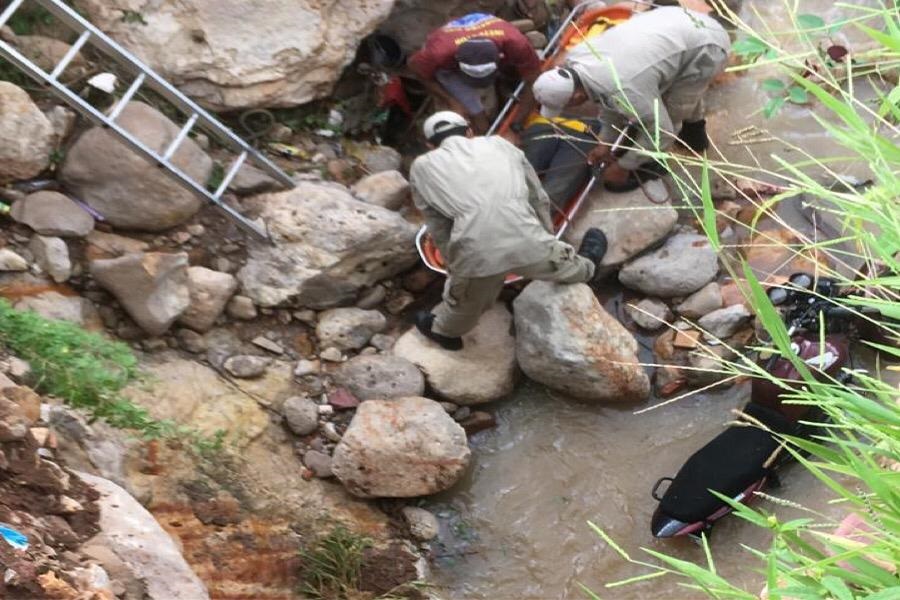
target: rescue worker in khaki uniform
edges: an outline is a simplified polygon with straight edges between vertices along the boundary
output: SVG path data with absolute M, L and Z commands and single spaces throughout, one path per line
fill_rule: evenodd
M 589 282 L 606 249 L 606 238 L 599 229 L 589 229 L 577 254 L 570 245 L 556 239 L 553 234 L 549 200 L 534 170 L 520 150 L 500 136 L 476 137 L 465 118 L 451 111 L 441 111 L 428 118 L 424 124 L 424 133 L 431 150 L 415 159 L 410 170 L 410 181 L 414 202 L 424 215 L 430 232 L 447 265 L 449 273 L 441 303 L 431 313 L 423 312 L 416 315 L 416 325 L 420 332 L 450 351 L 462 349 L 461 336 L 475 327 L 482 313 L 492 306 L 501 292 L 506 274 L 514 272 L 526 278 L 568 283 Z
M 681 7 L 667 6 L 638 14 L 597 37 L 581 43 L 569 51 L 562 66 L 543 73 L 534 83 L 534 98 L 542 105 L 541 114 L 546 117 L 556 117 L 565 109 L 581 105 L 589 100 L 598 105 L 601 125 L 600 143 L 588 156 L 591 165 L 611 161 L 604 174 L 604 185 L 609 191 L 620 192 L 636 188 L 641 180 L 637 170 L 659 174 L 659 166 L 638 150 L 632 149 L 617 158 L 610 154 L 610 145 L 630 121 L 637 122 L 630 147 L 654 150 L 653 138 L 658 127 L 660 134 L 660 150 L 666 149 L 675 141 L 674 134 L 687 146 L 698 152 L 704 151 L 708 145 L 703 117 L 702 98 L 714 76 L 724 70 L 730 45 L 729 36 L 722 26 L 710 16 Z

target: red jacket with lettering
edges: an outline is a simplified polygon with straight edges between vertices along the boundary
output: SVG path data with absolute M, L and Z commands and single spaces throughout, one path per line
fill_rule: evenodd
M 492 15 L 480 13 L 472 13 L 450 22 L 429 34 L 422 49 L 412 55 L 408 61 L 408 66 L 416 75 L 425 80 L 431 80 L 438 69 L 457 69 L 456 52 L 459 45 L 470 39 L 479 38 L 489 39 L 497 45 L 502 56 L 499 62 L 501 68 L 507 66 L 514 67 L 522 78 L 536 75 L 540 68 L 540 61 L 534 49 L 528 40 L 517 28 L 506 21 Z

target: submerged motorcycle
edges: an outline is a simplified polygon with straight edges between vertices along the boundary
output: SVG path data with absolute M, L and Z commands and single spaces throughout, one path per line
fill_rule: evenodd
M 810 423 L 819 421 L 824 417 L 818 407 L 781 402 L 790 391 L 766 379 L 753 378 L 750 402 L 745 405 L 738 421 L 692 455 L 674 477 L 663 477 L 653 486 L 652 495 L 659 503 L 651 520 L 651 533 L 658 538 L 686 536 L 699 537 L 701 533 L 709 532 L 715 522 L 733 511 L 733 507 L 708 491 L 713 490 L 739 503 L 748 504 L 758 492 L 769 486 L 778 487 L 776 470 L 790 459 L 790 453 L 782 450 L 780 442 L 773 433 L 808 438 L 818 429 Z M 789 287 L 770 288 L 769 297 L 773 304 L 788 306 L 786 320 L 792 340 L 792 350 L 818 378 L 841 381 L 849 378 L 845 368 L 851 365 L 849 329 L 855 313 L 837 305 L 828 299 L 838 295 L 833 280 L 821 279 L 815 282 L 809 274 L 799 273 L 791 277 Z M 803 378 L 790 360 L 774 353 L 769 359 L 761 359 L 760 365 L 782 382 L 793 381 L 796 387 L 803 386 Z M 820 318 L 824 320 L 824 341 L 819 336 Z

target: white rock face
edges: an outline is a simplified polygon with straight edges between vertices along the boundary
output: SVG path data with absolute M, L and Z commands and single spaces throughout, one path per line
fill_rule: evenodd
M 25 198 L 14 203 L 10 215 L 17 221 L 25 224 L 40 235 L 67 237 L 84 237 L 92 231 L 94 226 L 94 220 L 92 216 L 65 195 L 52 191 L 41 191 L 29 195 Z
M 28 263 L 24 258 L 15 252 L 7 248 L 0 248 L 0 271 L 24 271 L 28 269 Z
M 477 326 L 463 337 L 464 348 L 460 351 L 446 351 L 413 328 L 400 337 L 393 348 L 394 354 L 415 364 L 424 372 L 428 384 L 443 398 L 460 405 L 473 405 L 494 401 L 512 392 L 516 378 L 516 342 L 510 332 L 512 317 L 502 304 L 497 303 L 482 316 Z
M 714 279 L 718 271 L 718 262 L 716 254 L 705 236 L 693 234 L 679 234 L 669 238 L 662 248 L 641 257 L 625 265 L 619 273 L 619 281 L 627 287 L 638 290 L 646 294 L 665 298 L 690 295 Z
M 723 340 L 733 334 L 750 320 L 752 315 L 746 307 L 742 304 L 737 304 L 713 311 L 700 318 L 697 323 L 699 327 L 715 338 Z
M 76 197 L 87 203 L 116 227 L 147 231 L 161 231 L 183 223 L 202 207 L 202 200 L 173 181 L 157 166 L 149 162 L 117 140 L 111 132 L 95 126 L 82 134 L 68 151 L 60 173 L 60 178 Z M 118 123 L 148 147 L 160 154 L 164 153 L 181 128 L 151 106 L 138 102 L 131 102 L 117 119 Z M 212 170 L 213 160 L 189 137 L 181 145 L 170 161 L 194 180 L 205 184 Z
M 528 377 L 551 388 L 580 399 L 602 402 L 633 402 L 645 400 L 650 392 L 649 379 L 637 359 L 638 343 L 621 324 L 604 310 L 589 287 L 583 284 L 565 285 L 537 281 L 530 283 L 514 302 L 517 338 L 516 345 L 519 364 Z
M 25 180 L 36 176 L 49 166 L 54 139 L 54 130 L 51 123 L 32 101 L 25 91 L 8 82 L 0 81 L 0 182 L 11 180 Z
M 332 470 L 334 474 L 352 494 L 362 497 L 414 497 L 433 494 L 451 487 L 462 475 L 469 463 L 470 454 L 464 429 L 450 417 L 439 403 L 420 397 L 408 397 L 386 402 L 374 400 L 363 402 L 359 407 L 350 425 L 334 452 Z
M 209 596 L 205 586 L 188 565 L 176 544 L 147 510 L 122 488 L 109 480 L 85 473 L 78 473 L 79 477 L 99 492 L 101 538 L 104 546 L 112 550 L 115 554 L 132 572 L 135 578 L 142 581 L 145 586 L 145 597 L 149 600 L 208 600 Z
M 365 346 L 374 334 L 381 332 L 387 327 L 387 321 L 383 314 L 376 310 L 365 310 L 357 308 L 336 308 L 325 311 L 319 315 L 319 319 L 316 329 L 316 333 L 322 346 L 338 348 L 340 350 L 348 350 L 359 349 Z
M 119 258 L 95 260 L 90 263 L 90 271 L 97 282 L 114 295 L 137 324 L 150 335 L 162 335 L 189 306 L 190 296 L 187 281 L 188 258 L 186 253 L 171 254 L 165 253 L 135 253 L 125 255 Z
M 79 0 L 76 4 L 93 22 L 188 95 L 217 110 L 265 106 L 293 106 L 328 96 L 345 66 L 351 62 L 361 39 L 372 31 L 390 12 L 394 0 L 258 0 L 249 5 L 241 0 L 191 0 L 173 3 L 150 0 Z M 126 12 L 142 16 L 140 20 L 125 18 Z
M 190 305 L 179 318 L 179 322 L 196 331 L 203 332 L 208 331 L 222 312 L 238 285 L 234 276 L 202 267 L 194 266 L 187 269 L 187 281 L 190 294 Z
M 313 182 L 300 182 L 294 190 L 258 196 L 250 200 L 260 207 L 262 218 L 266 220 L 277 246 L 258 244 L 251 246 L 248 263 L 236 274 L 242 285 L 242 294 L 249 297 L 259 306 L 272 307 L 294 298 L 299 305 L 317 309 L 322 309 L 353 302 L 359 290 L 400 272 L 413 265 L 417 259 L 413 243 L 417 228 L 394 212 L 356 200 L 343 186 Z

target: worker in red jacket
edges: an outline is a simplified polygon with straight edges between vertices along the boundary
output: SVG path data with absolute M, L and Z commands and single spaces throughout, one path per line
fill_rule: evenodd
M 513 69 L 526 85 L 522 99 L 522 107 L 517 114 L 523 118 L 530 113 L 533 102 L 531 87 L 540 70 L 540 60 L 527 38 L 513 25 L 495 16 L 482 13 L 472 13 L 454 20 L 430 33 L 421 49 L 409 58 L 408 67 L 423 83 L 428 91 L 442 104 L 459 113 L 467 116 L 477 133 L 485 133 L 489 127 L 489 120 L 481 95 L 486 89 L 493 85 L 499 72 Z M 514 123 L 513 131 L 521 130 L 522 122 Z

